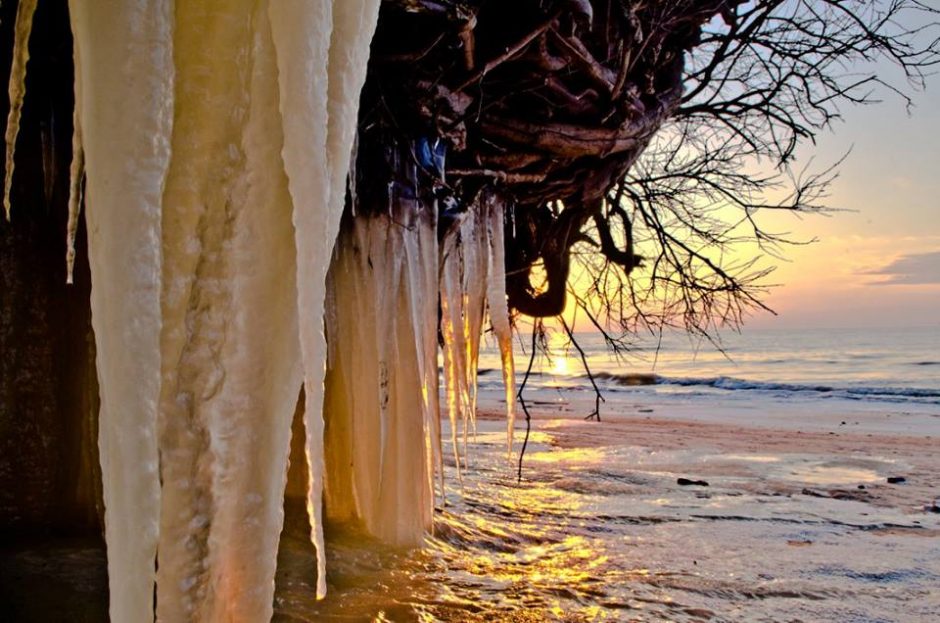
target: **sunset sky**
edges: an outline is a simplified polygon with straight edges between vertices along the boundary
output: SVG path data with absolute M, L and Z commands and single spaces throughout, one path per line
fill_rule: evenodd
M 790 231 L 799 239 L 819 238 L 818 243 L 788 250 L 790 262 L 781 264 L 770 280 L 783 285 L 774 291 L 768 301 L 780 316 L 758 316 L 748 324 L 753 327 L 867 327 L 909 325 L 940 327 L 940 75 L 929 80 L 927 91 L 914 94 L 915 107 L 909 115 L 899 98 L 887 98 L 881 104 L 843 109 L 844 121 L 802 152 L 804 163 L 810 155 L 821 165 L 834 162 L 849 149 L 853 151 L 841 167 L 841 175 L 832 188 L 830 205 L 848 210 L 828 216 L 810 216 L 795 220 L 792 215 L 776 215 L 766 221 L 778 230 Z

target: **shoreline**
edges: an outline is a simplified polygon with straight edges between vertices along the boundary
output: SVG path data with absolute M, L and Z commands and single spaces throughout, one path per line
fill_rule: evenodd
M 839 417 L 860 417 L 855 431 L 831 422 L 806 431 L 803 421 L 787 420 L 774 427 L 777 418 L 743 424 L 734 416 L 728 422 L 709 405 L 697 419 L 669 416 L 670 406 L 656 407 L 653 414 L 609 414 L 601 423 L 544 410 L 533 412 L 533 441 L 523 461 L 523 485 L 570 497 L 569 508 L 577 512 L 571 528 L 582 535 L 605 535 L 592 544 L 598 558 L 612 560 L 606 576 L 617 577 L 627 569 L 629 578 L 618 597 L 632 609 L 625 620 L 738 621 L 922 621 L 940 617 L 940 597 L 934 590 L 940 580 L 940 513 L 933 510 L 940 501 L 940 456 L 935 431 L 914 431 L 904 424 L 892 430 L 869 430 L 881 419 L 874 413 L 843 412 Z M 504 444 L 495 422 L 503 419 L 499 412 L 485 407 L 479 414 L 483 443 Z M 658 613 L 639 602 L 657 600 Z M 523 423 L 516 428 L 516 440 L 521 440 Z
M 858 414 L 843 414 L 848 420 L 839 419 L 810 425 L 791 421 L 789 427 L 781 427 L 777 418 L 744 424 L 736 417 L 724 422 L 719 414 L 710 413 L 699 418 L 663 415 L 672 406 L 664 406 L 653 414 L 620 415 L 608 413 L 601 422 L 586 421 L 576 416 L 560 416 L 551 412 L 533 412 L 533 430 L 550 435 L 552 447 L 564 450 L 611 447 L 632 447 L 640 469 L 651 455 L 673 453 L 672 461 L 656 463 L 654 469 L 688 477 L 744 477 L 766 480 L 775 494 L 792 495 L 808 489 L 821 495 L 828 493 L 884 507 L 897 508 L 909 513 L 923 513 L 925 508 L 940 498 L 940 441 L 935 434 L 914 431 L 906 425 L 892 432 L 884 432 L 858 418 Z M 478 409 L 479 421 L 503 420 L 504 416 L 494 409 Z M 516 435 L 516 453 L 524 433 L 524 419 L 517 416 Z M 888 477 L 904 477 L 904 483 L 888 484 Z

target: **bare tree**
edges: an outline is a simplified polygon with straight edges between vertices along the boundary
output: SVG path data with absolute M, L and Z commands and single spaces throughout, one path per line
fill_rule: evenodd
M 792 240 L 763 228 L 759 216 L 766 211 L 818 212 L 827 210 L 827 188 L 838 172 L 834 162 L 818 171 L 794 168 L 794 151 L 832 125 L 844 105 L 871 103 L 879 92 L 896 94 L 909 104 L 906 92 L 923 87 L 926 75 L 940 61 L 937 10 L 918 0 L 568 0 L 495 3 L 482 0 L 385 0 L 364 102 L 363 128 L 438 139 L 447 146 L 446 165 L 428 174 L 438 195 L 449 195 L 456 210 L 473 209 L 482 188 L 502 194 L 513 207 L 507 226 L 507 290 L 511 306 L 523 316 L 548 317 L 562 313 L 571 291 L 580 309 L 617 350 L 633 332 L 674 326 L 709 337 L 723 325 L 738 326 L 749 312 L 762 307 L 770 267 L 732 252 L 736 245 L 757 243 L 760 253 L 776 255 Z M 877 61 L 894 63 L 907 83 L 892 84 L 877 73 Z
M 805 243 L 765 228 L 762 213 L 784 211 L 802 214 L 829 212 L 828 190 L 840 163 L 796 167 L 795 150 L 831 127 L 843 106 L 870 103 L 888 92 L 910 106 L 909 92 L 924 87 L 928 72 L 940 62 L 938 11 L 920 0 L 523 0 L 507 4 L 475 0 L 387 0 L 373 50 L 373 64 L 364 99 L 363 129 L 380 137 L 373 145 L 386 145 L 388 128 L 398 135 L 432 137 L 446 146 L 446 164 L 435 170 L 414 158 L 439 199 L 446 195 L 450 212 L 473 209 L 482 189 L 502 195 L 511 208 L 506 226 L 507 295 L 516 314 L 533 317 L 538 336 L 531 348 L 548 351 L 547 326 L 537 319 L 560 315 L 572 299 L 580 316 L 601 333 L 612 353 L 623 356 L 638 333 L 680 329 L 716 344 L 721 327 L 737 328 L 751 312 L 762 309 L 773 266 L 763 256 L 782 258 L 788 245 Z M 888 61 L 902 77 L 898 85 L 877 72 Z M 571 326 L 562 319 L 567 347 L 580 351 Z
M 939 62 L 937 10 L 915 0 L 893 0 L 874 2 L 826 0 L 766 0 L 740 5 L 704 27 L 700 42 L 688 54 L 681 105 L 633 166 L 605 195 L 601 212 L 593 217 L 593 231 L 571 250 L 589 292 L 576 292 L 576 303 L 603 332 L 614 349 L 627 345 L 625 338 L 637 332 L 677 327 L 712 340 L 721 326 L 738 327 L 750 311 L 766 308 L 763 301 L 772 268 L 752 251 L 780 258 L 788 245 L 806 243 L 765 229 L 761 213 L 783 210 L 802 214 L 831 211 L 827 193 L 841 162 L 830 163 L 813 172 L 812 162 L 796 170 L 793 156 L 801 143 L 811 143 L 839 119 L 841 106 L 876 103 L 878 94 L 895 95 L 910 107 L 909 91 L 923 88 L 929 71 Z M 877 73 L 879 61 L 892 63 L 907 82 L 895 85 Z M 745 244 L 751 249 L 749 256 L 734 251 Z

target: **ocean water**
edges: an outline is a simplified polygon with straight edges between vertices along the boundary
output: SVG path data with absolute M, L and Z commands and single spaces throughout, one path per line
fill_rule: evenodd
M 715 343 L 679 334 L 638 338 L 624 357 L 614 357 L 596 332 L 575 335 L 594 379 L 607 401 L 602 411 L 618 408 L 625 400 L 687 402 L 694 399 L 701 407 L 712 401 L 777 404 L 810 403 L 832 406 L 847 402 L 874 407 L 888 405 L 940 408 L 940 327 L 874 329 L 746 330 L 742 333 L 727 332 Z M 579 352 L 568 344 L 565 334 L 555 333 L 550 340 L 551 356 L 538 355 L 527 385 L 535 401 L 550 399 L 575 402 L 594 392 Z M 480 383 L 483 394 L 498 388 L 500 381 L 498 353 L 490 346 L 481 352 Z M 519 383 L 530 355 L 518 342 L 516 352 Z

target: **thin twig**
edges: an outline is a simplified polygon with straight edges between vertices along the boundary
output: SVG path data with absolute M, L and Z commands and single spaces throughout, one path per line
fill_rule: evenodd
M 526 373 L 517 393 L 517 398 L 523 409 L 525 415 L 526 427 L 524 441 L 519 455 L 517 472 L 518 482 L 521 482 L 522 476 L 522 468 L 523 458 L 526 451 L 531 429 L 531 416 L 526 404 L 523 394 L 533 366 L 536 354 L 536 348 L 539 320 L 535 319 L 533 321 L 532 337 L 530 357 Z
M 591 383 L 595 393 L 595 410 L 584 418 L 586 420 L 595 419 L 599 422 L 601 421 L 600 410 L 600 403 L 606 401 L 597 385 L 593 374 L 589 366 L 585 353 L 575 338 L 573 332 L 569 327 L 563 316 L 558 316 L 561 323 L 567 334 L 572 345 L 577 349 L 585 371 Z

